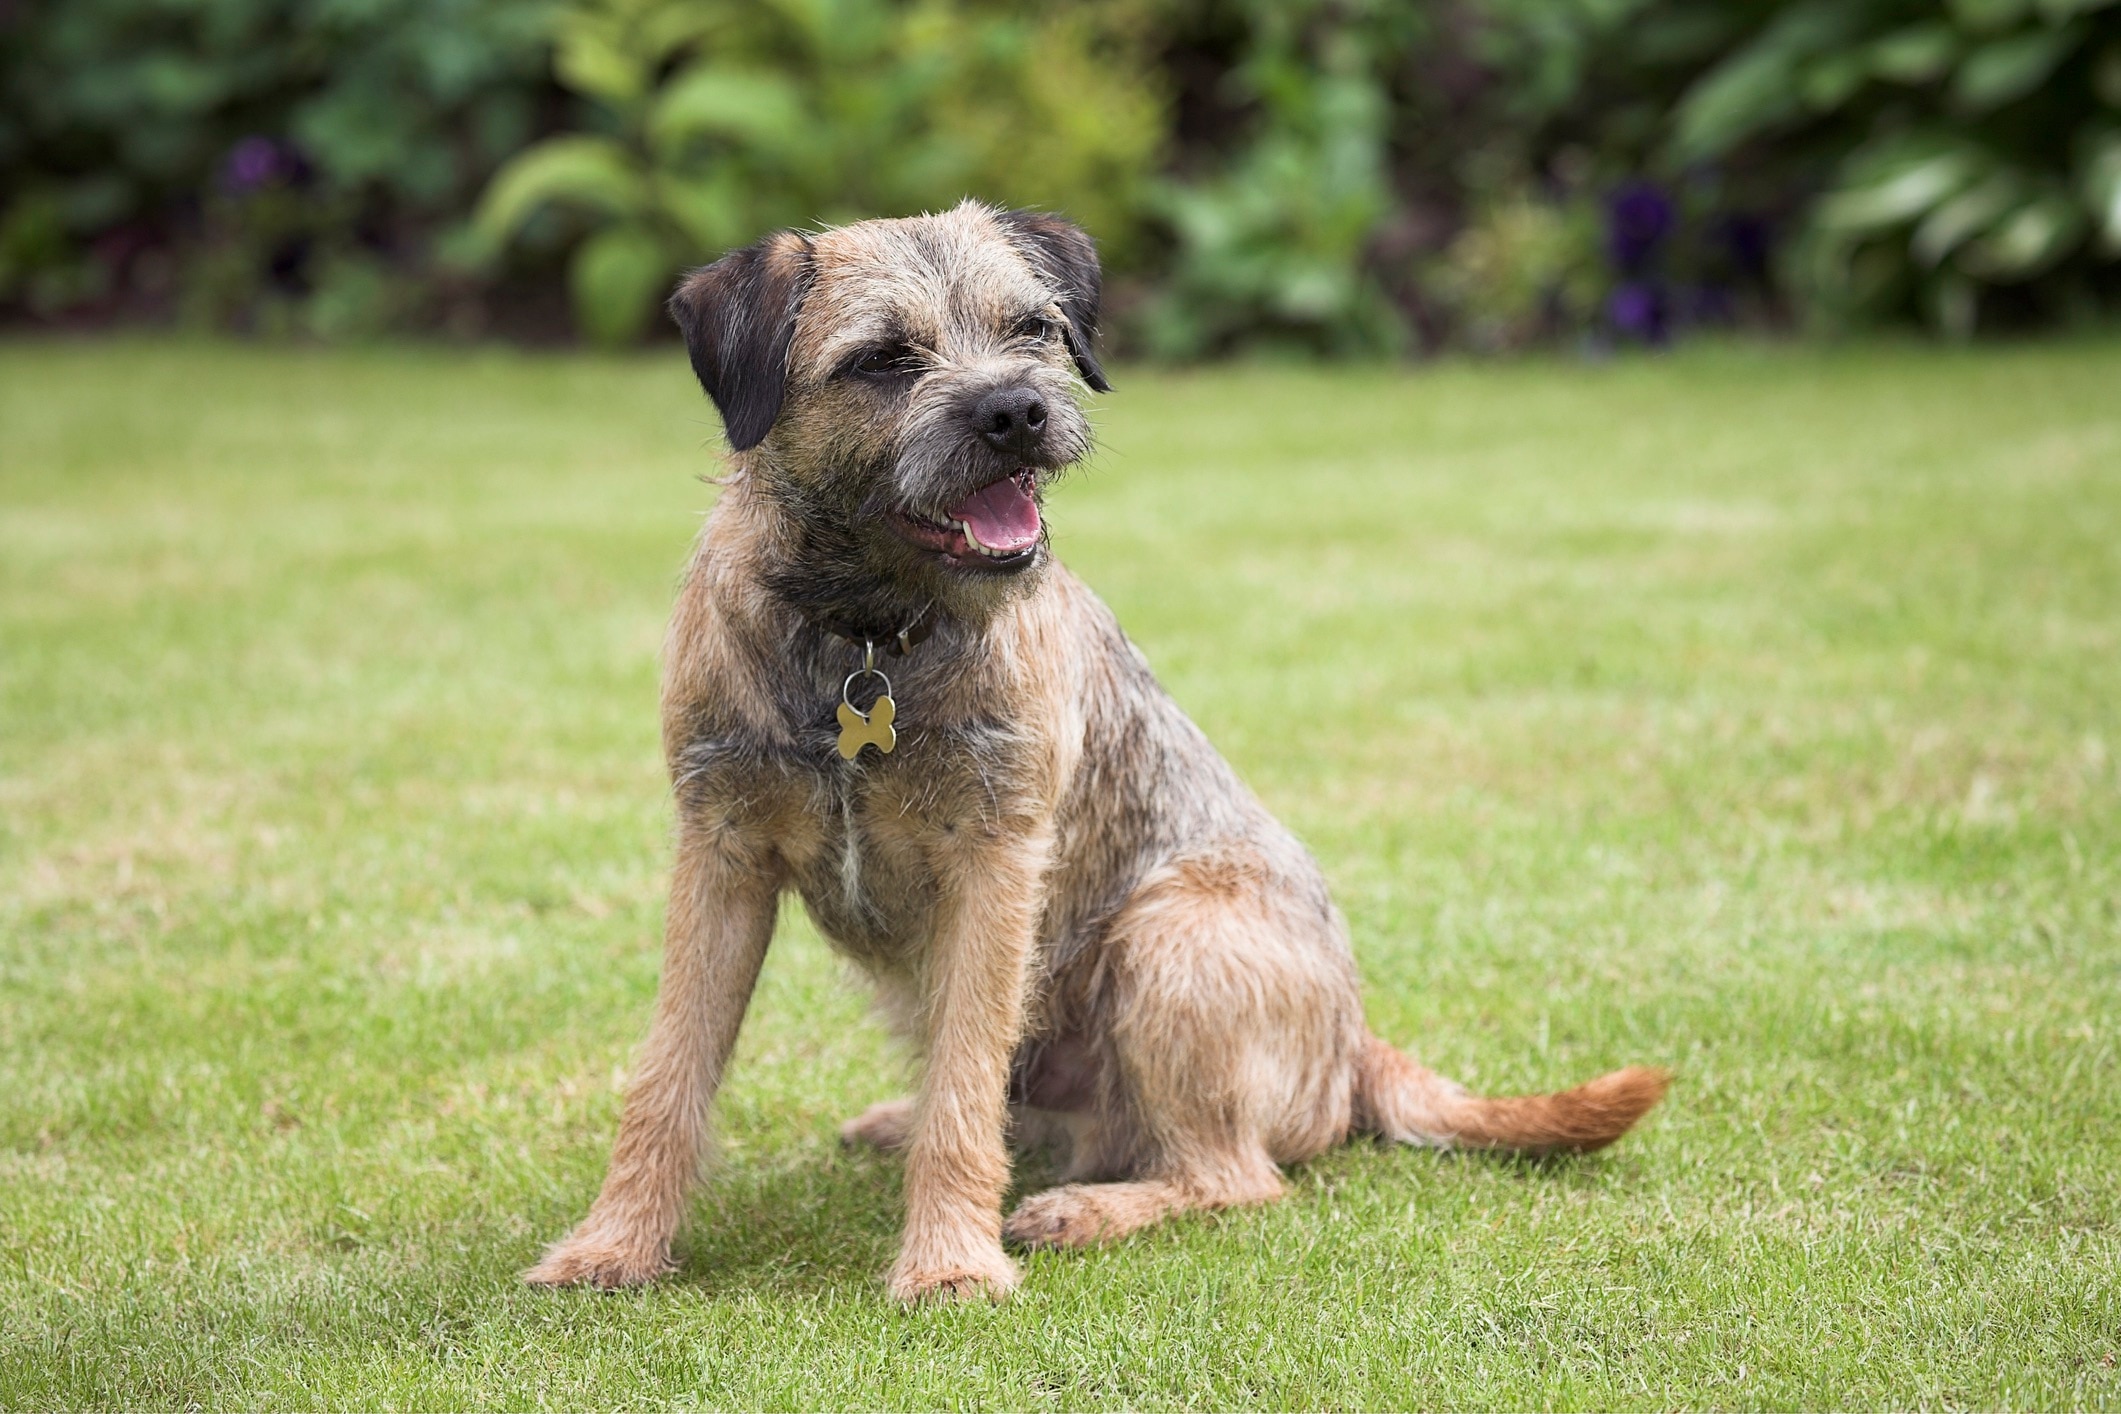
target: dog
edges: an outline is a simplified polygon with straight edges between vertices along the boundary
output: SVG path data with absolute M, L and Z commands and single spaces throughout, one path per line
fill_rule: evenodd
M 1065 219 L 969 202 L 945 213 L 773 236 L 687 275 L 669 305 L 733 449 L 730 476 L 699 537 L 665 642 L 661 729 L 676 804 L 676 850 L 655 1019 L 629 1087 L 607 1177 L 586 1218 L 525 1275 L 532 1284 L 626 1287 L 664 1275 L 705 1139 L 706 1121 L 787 891 L 798 893 L 824 936 L 872 980 L 884 1011 L 922 1059 L 917 1097 L 873 1106 L 842 1129 L 844 1139 L 904 1153 L 905 1220 L 887 1288 L 904 1302 L 1006 1295 L 1021 1277 L 1004 1244 L 1068 1248 L 1115 1239 L 1179 1211 L 1265 1203 L 1284 1193 L 1282 1169 L 1365 1132 L 1405 1143 L 1546 1152 L 1597 1149 L 1622 1135 L 1664 1095 L 1663 1072 L 1632 1067 L 1546 1097 L 1476 1098 L 1367 1032 L 1346 930 L 1318 867 L 1165 693 L 1104 604 L 1053 559 L 1041 511 L 1044 489 L 1092 448 L 1084 394 L 1111 390 L 1097 354 L 1101 272 L 1093 241 Z M 1063 1181 L 1002 1215 L 1012 1136 L 1065 1146 Z

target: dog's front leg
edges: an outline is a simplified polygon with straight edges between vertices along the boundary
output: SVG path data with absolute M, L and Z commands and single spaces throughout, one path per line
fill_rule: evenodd
M 643 1283 L 671 1270 L 670 1247 L 699 1164 L 709 1106 L 717 1090 L 772 935 L 780 882 L 778 859 L 722 830 L 682 829 L 666 921 L 663 969 L 652 1026 L 629 1087 L 614 1152 L 602 1189 L 585 1220 L 524 1276 L 539 1285 L 591 1284 L 609 1289 Z
M 1008 1070 L 1023 1024 L 1025 978 L 1042 904 L 1042 880 L 1051 838 L 1008 832 L 951 852 L 943 863 L 943 911 L 926 965 L 924 1033 L 926 1064 L 905 1157 L 906 1222 L 901 1249 L 887 1281 L 893 1295 L 904 1301 L 1005 1295 L 1019 1283 L 1021 1273 L 1000 1245 L 1000 1204 L 1010 1173 L 1005 1137 Z

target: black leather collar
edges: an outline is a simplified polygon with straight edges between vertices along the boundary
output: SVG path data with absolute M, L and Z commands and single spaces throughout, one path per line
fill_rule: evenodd
M 906 656 L 933 633 L 938 617 L 931 606 L 910 624 L 894 630 L 856 629 L 841 623 L 820 620 L 818 625 L 827 632 L 857 647 L 872 645 L 893 656 Z

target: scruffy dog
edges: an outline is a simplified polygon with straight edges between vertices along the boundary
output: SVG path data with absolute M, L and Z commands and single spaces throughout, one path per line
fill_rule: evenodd
M 609 1174 L 587 1218 L 526 1275 L 532 1283 L 628 1286 L 665 1274 L 715 1095 L 787 889 L 798 892 L 825 937 L 866 971 L 924 1063 L 917 1099 L 876 1105 L 844 1127 L 846 1139 L 905 1151 L 906 1222 L 888 1289 L 901 1300 L 1006 1294 L 1020 1279 L 1001 1242 L 1066 1247 L 1120 1237 L 1176 1211 L 1268 1202 L 1284 1191 L 1280 1171 L 1361 1131 L 1413 1143 L 1542 1151 L 1595 1149 L 1619 1137 L 1663 1095 L 1662 1072 L 1627 1068 L 1555 1096 L 1484 1100 L 1421 1067 L 1366 1031 L 1346 932 L 1317 867 L 1161 689 L 1106 607 L 1051 557 L 1040 512 L 1043 488 L 1091 448 L 1077 385 L 1109 390 L 1095 351 L 1101 275 L 1092 241 L 1064 220 L 967 203 L 945 214 L 774 236 L 687 276 L 670 305 L 737 455 L 690 565 L 666 643 L 662 732 L 677 803 L 678 840 L 656 1017 L 628 1093 Z M 1067 1181 L 1000 1215 L 1014 1132 L 1068 1141 Z

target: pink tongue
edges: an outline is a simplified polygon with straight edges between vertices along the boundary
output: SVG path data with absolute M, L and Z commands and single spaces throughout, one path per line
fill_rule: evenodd
M 1040 515 L 1034 499 L 1016 477 L 1007 477 L 979 490 L 947 512 L 953 519 L 964 522 L 978 543 L 990 550 L 1012 553 L 1028 548 L 1038 540 L 1041 527 Z

